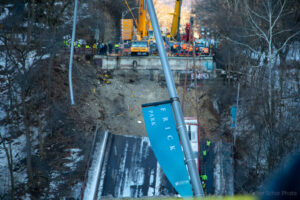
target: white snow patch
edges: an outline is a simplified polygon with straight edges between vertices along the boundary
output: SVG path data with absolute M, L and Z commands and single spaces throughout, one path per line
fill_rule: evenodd
M 46 59 L 50 57 L 50 54 L 46 54 L 42 56 L 41 59 Z
M 2 53 L 0 53 L 0 66 L 5 66 L 6 64 L 5 60 L 6 54 Z
M 78 183 L 72 187 L 72 197 L 75 199 L 79 199 L 79 198 L 81 194 L 82 182 L 80 182 Z
M 56 6 L 60 5 L 61 7 L 63 4 L 63 2 L 61 1 L 59 2 L 55 2 L 54 5 Z
M 25 65 L 26 70 L 28 70 L 32 65 L 34 62 L 36 54 L 37 55 L 36 51 L 32 51 L 28 53 Z
M 6 117 L 6 113 L 3 108 L 0 107 L 0 120 L 4 119 Z M 0 133 L 2 133 L 3 130 L 1 129 L 2 127 L 1 125 L 0 129 Z
M 7 157 L 2 145 L 1 143 L 0 148 L 0 181 L 1 185 L 0 190 L 0 194 L 5 193 L 9 190 L 10 186 L 10 176 L 8 166 Z M 26 157 L 26 153 L 24 150 L 25 144 L 26 144 L 25 139 L 26 139 L 25 135 L 21 135 L 21 136 L 13 140 L 11 144 L 13 161 L 15 166 L 22 160 Z M 27 168 L 23 167 L 22 167 L 18 169 L 19 170 L 13 172 L 15 178 L 15 182 L 16 186 L 21 183 L 26 183 L 27 181 L 27 174 L 25 170 Z M 7 131 L 6 127 L 2 126 L 3 127 L 0 127 L 2 134 L 2 136 L 7 137 L 8 132 Z M 9 145 L 6 141 L 6 147 L 9 148 Z
M 212 101 L 214 109 L 218 112 L 216 113 L 220 113 L 220 112 L 217 100 L 216 99 L 212 99 L 214 100 Z
M 2 20 L 6 18 L 9 14 L 9 9 L 7 8 L 3 8 L 0 15 L 0 20 Z
M 81 151 L 80 149 L 75 149 L 76 148 L 72 149 L 67 149 L 64 151 L 68 151 L 70 152 L 70 156 L 65 158 L 66 159 L 72 162 L 66 163 L 65 162 L 64 166 L 69 167 L 73 172 L 76 168 L 76 164 L 83 159 L 83 155 L 81 156 L 79 156 L 79 155 Z
M 50 187 L 49 187 L 51 192 L 53 192 L 57 190 L 58 189 L 58 185 L 59 185 L 57 181 L 51 181 L 50 183 Z M 51 179 L 49 180 L 54 180 L 58 177 L 61 176 L 59 175 L 61 174 L 56 171 L 52 171 L 50 175 Z

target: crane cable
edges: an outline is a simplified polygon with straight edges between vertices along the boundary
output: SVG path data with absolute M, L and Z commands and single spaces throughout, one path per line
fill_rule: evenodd
M 124 0 L 126 5 L 130 12 L 136 25 L 137 28 L 138 26 L 138 24 L 136 18 L 135 18 L 131 9 L 127 1 L 128 0 Z
M 197 127 L 197 133 L 198 141 L 200 141 L 200 115 L 198 97 L 198 89 L 196 72 L 195 55 L 195 50 L 194 39 L 194 35 L 193 38 L 193 69 L 194 77 L 195 91 L 196 109 Z M 191 27 L 189 35 L 189 44 L 187 49 L 188 49 L 186 69 L 185 73 L 184 86 L 182 100 L 182 111 L 184 114 L 184 105 L 186 93 L 187 81 L 187 75 L 189 66 L 189 51 L 191 43 L 190 35 L 192 34 L 193 36 L 193 31 L 192 27 Z M 198 163 L 198 170 L 201 175 L 201 170 L 200 163 Z M 200 145 L 198 145 L 198 150 L 199 154 L 201 152 Z

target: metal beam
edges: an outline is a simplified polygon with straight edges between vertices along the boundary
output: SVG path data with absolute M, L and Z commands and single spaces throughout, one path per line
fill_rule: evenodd
M 193 154 L 190 142 L 188 137 L 187 130 L 185 124 L 183 115 L 178 96 L 177 94 L 173 77 L 169 64 L 162 37 L 154 7 L 152 0 L 147 0 L 147 6 L 151 21 L 154 31 L 156 41 L 163 69 L 167 85 L 170 97 L 173 102 L 172 104 L 175 117 L 179 134 L 181 140 L 186 162 L 192 185 L 195 196 L 204 196 L 203 188 L 202 188 L 200 179 L 199 174 L 197 171 L 196 163 Z

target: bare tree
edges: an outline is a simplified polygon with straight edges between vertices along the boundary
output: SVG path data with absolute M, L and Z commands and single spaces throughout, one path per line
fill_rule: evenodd
M 237 155 L 240 164 L 245 159 L 248 164 L 245 165 L 249 171 L 249 175 L 244 185 L 240 182 L 243 188 L 238 188 L 239 191 L 254 191 L 257 186 L 269 172 L 275 168 L 284 156 L 294 149 L 300 146 L 298 142 L 289 138 L 293 136 L 298 138 L 299 134 L 299 126 L 295 119 L 299 118 L 299 109 L 296 104 L 299 100 L 299 90 L 295 87 L 287 89 L 287 85 L 293 85 L 292 83 L 297 80 L 297 75 L 299 72 L 297 61 L 293 64 L 287 56 L 298 44 L 300 35 L 299 10 L 300 6 L 299 1 L 274 0 L 252 1 L 244 0 L 240 1 L 230 0 L 223 1 L 219 0 L 212 0 L 210 1 L 200 2 L 197 6 L 196 13 L 202 24 L 216 30 L 221 44 L 217 51 L 216 59 L 219 64 L 230 67 L 230 71 L 237 71 L 244 75 L 239 79 L 242 84 L 240 123 L 244 125 L 238 129 L 239 137 L 237 145 Z M 253 162 L 256 167 L 252 170 Z M 232 101 L 228 106 L 233 105 Z

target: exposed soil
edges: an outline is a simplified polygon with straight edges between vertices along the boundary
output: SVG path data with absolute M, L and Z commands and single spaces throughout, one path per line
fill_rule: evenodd
M 110 77 L 106 79 L 111 83 L 106 83 L 99 78 L 97 74 L 101 73 L 102 78 L 105 73 L 89 62 L 86 62 L 85 58 L 77 57 L 75 64 L 75 71 L 74 76 L 79 76 L 73 79 L 78 80 L 78 84 L 74 83 L 75 95 L 75 100 L 81 104 L 75 106 L 77 111 L 80 115 L 83 123 L 87 130 L 91 130 L 93 126 L 97 125 L 102 129 L 107 129 L 111 132 L 117 134 L 122 134 L 142 136 L 147 136 L 143 120 L 141 105 L 147 103 L 168 100 L 169 98 L 168 90 L 164 81 L 152 81 L 150 77 L 140 72 L 128 70 L 119 70 L 108 72 Z M 205 93 L 206 87 L 200 87 L 198 97 L 201 98 L 199 103 L 201 124 L 204 137 L 211 137 L 219 121 L 217 112 L 215 110 L 209 96 Z M 196 107 L 195 90 L 189 86 L 186 92 L 186 97 L 184 101 L 184 115 L 188 117 L 196 117 Z M 178 95 L 182 102 L 183 86 L 178 84 L 177 89 Z

